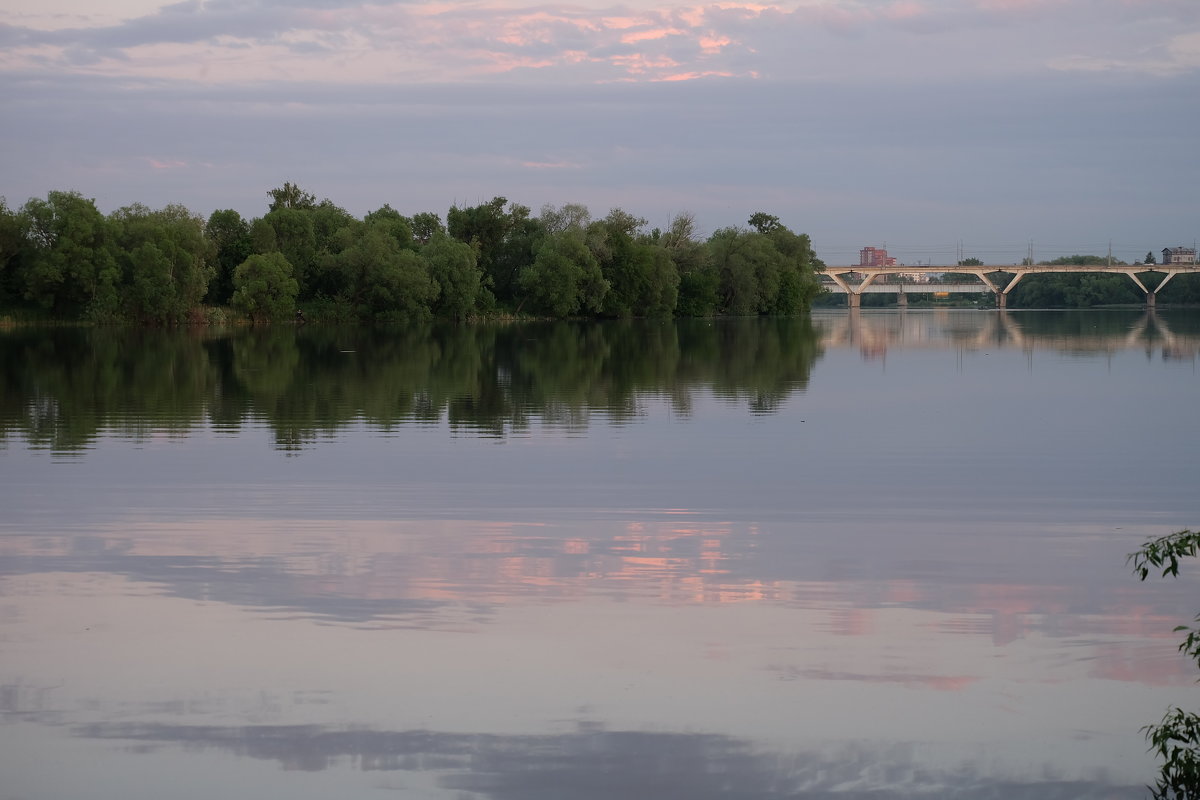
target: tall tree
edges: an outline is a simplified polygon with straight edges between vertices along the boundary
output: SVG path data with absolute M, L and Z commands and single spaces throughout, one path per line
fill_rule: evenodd
M 474 308 L 481 289 L 482 273 L 477 264 L 475 251 L 470 245 L 456 240 L 444 233 L 435 234 L 421 252 L 428 263 L 430 273 L 441 289 L 436 307 L 440 313 L 460 319 L 466 317 Z
M 235 209 L 214 210 L 205 224 L 205 234 L 216 250 L 214 266 L 215 272 L 206 297 L 207 302 L 216 305 L 227 305 L 233 295 L 233 275 L 235 270 L 253 251 L 249 224 Z
M 27 229 L 29 223 L 22 213 L 8 207 L 4 198 L 0 196 L 0 306 L 9 307 L 18 303 L 22 298 L 25 280 L 24 261 L 28 251 Z
M 184 321 L 188 313 L 199 306 L 214 274 L 215 246 L 205 235 L 205 221 L 182 206 L 171 205 L 156 211 L 139 204 L 119 209 L 110 217 L 118 246 L 117 251 L 124 273 L 123 309 L 130 318 L 157 323 L 174 323 Z
M 413 249 L 416 245 L 414 238 L 414 228 L 411 220 L 401 214 L 386 203 L 380 208 L 367 214 L 363 219 L 367 225 L 383 227 L 402 247 Z
M 520 272 L 520 289 L 531 301 L 535 309 L 559 317 L 567 317 L 583 312 L 596 313 L 602 308 L 608 284 L 592 251 L 588 248 L 580 230 L 567 230 L 560 233 L 547 235 L 542 241 L 534 261 Z
M 292 275 L 292 269 L 285 256 L 278 252 L 251 255 L 235 270 L 234 281 L 235 289 L 231 303 L 234 308 L 255 322 L 284 320 L 292 316 L 299 287 Z
M 529 210 L 516 205 L 506 210 L 507 199 L 498 195 L 486 203 L 466 208 L 452 207 L 447 214 L 446 225 L 449 235 L 476 248 L 478 265 L 482 269 L 496 296 L 504 302 L 511 301 L 514 295 L 514 275 L 504 256 L 504 244 L 516 225 Z
M 114 319 L 119 313 L 120 268 L 115 257 L 113 235 L 110 223 L 96 208 L 93 200 L 85 198 L 77 192 L 51 191 L 46 200 L 30 199 L 22 209 L 28 220 L 30 240 L 33 246 L 26 276 L 26 296 L 57 316 L 67 318 Z
M 286 181 L 283 186 L 268 191 L 268 195 L 271 199 L 269 211 L 274 211 L 282 209 L 296 209 L 303 210 L 312 209 L 316 204 L 316 196 L 301 189 L 296 185 Z
M 335 257 L 344 277 L 345 299 L 351 303 L 361 317 L 383 321 L 400 321 L 428 317 L 439 290 L 437 283 L 430 277 L 428 265 L 422 256 L 401 246 L 382 225 L 366 226 L 364 234 Z

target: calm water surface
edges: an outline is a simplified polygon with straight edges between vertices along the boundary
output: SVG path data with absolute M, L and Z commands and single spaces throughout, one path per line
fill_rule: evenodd
M 1200 610 L 1195 578 L 1138 584 L 1123 560 L 1145 538 L 1199 525 L 1196 454 L 1200 439 L 1200 317 L 1198 313 L 923 311 L 819 313 L 805 319 L 438 328 L 400 333 L 300 329 L 173 333 L 17 329 L 0 336 L 0 800 L 257 797 L 525 798 L 1142 798 L 1155 767 L 1138 730 L 1172 704 L 1196 708 L 1195 668 L 1176 653 L 1174 627 Z

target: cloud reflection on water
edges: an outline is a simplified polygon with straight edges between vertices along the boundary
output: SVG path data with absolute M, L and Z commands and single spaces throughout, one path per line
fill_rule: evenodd
M 986 763 L 965 762 L 938 770 L 919 763 L 914 757 L 915 745 L 858 743 L 831 748 L 825 752 L 781 753 L 765 751 L 750 741 L 724 735 L 610 730 L 583 722 L 575 732 L 543 735 L 460 734 L 425 730 L 392 731 L 314 726 L 206 726 L 132 723 L 100 723 L 74 727 L 76 736 L 193 750 L 216 749 L 247 758 L 273 761 L 282 769 L 316 771 L 346 766 L 363 771 L 431 771 L 439 774 L 438 785 L 448 790 L 473 793 L 497 800 L 660 798 L 767 800 L 802 797 L 807 800 L 929 797 L 935 786 L 938 798 L 1037 800 L 1138 798 L 1143 787 L 1111 785 L 1102 775 L 1091 781 L 1056 779 L 1053 764 L 1044 764 L 1042 780 L 1020 780 L 991 773 Z M 147 751 L 131 743 L 134 752 Z

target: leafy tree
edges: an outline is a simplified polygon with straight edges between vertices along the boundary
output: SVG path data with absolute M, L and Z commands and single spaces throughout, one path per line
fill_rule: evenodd
M 505 243 L 514 229 L 528 215 L 528 209 L 515 204 L 506 211 L 506 198 L 497 196 L 487 203 L 467 208 L 452 207 L 447 214 L 446 226 L 449 235 L 476 248 L 478 265 L 484 273 L 497 297 L 505 301 L 513 300 L 516 274 L 512 262 L 505 258 Z
M 315 195 L 302 190 L 296 185 L 286 181 L 283 187 L 269 190 L 267 195 L 272 198 L 269 210 L 274 211 L 282 209 L 312 209 L 317 204 Z
M 673 315 L 678 304 L 680 277 L 677 269 L 668 251 L 660 246 L 640 242 L 635 247 L 636 270 L 640 277 L 640 292 L 637 309 L 640 315 L 650 317 L 669 317 Z
M 708 250 L 704 244 L 698 240 L 694 216 L 687 211 L 672 217 L 667 230 L 659 238 L 659 243 L 667 252 L 679 276 L 676 310 L 677 315 L 694 317 L 709 316 L 716 313 L 718 277 L 710 262 Z
M 427 263 L 423 257 L 405 248 L 382 226 L 368 226 L 360 238 L 336 256 L 336 262 L 344 277 L 345 297 L 355 308 L 360 316 L 381 321 L 400 321 L 427 317 L 439 291 L 437 283 L 430 277 Z
M 375 312 L 376 320 L 382 322 L 407 322 L 426 319 L 431 315 L 431 310 L 439 294 L 439 286 L 430 274 L 428 263 L 422 256 L 409 250 L 397 249 L 394 260 L 389 260 L 384 266 L 374 288 L 374 304 L 380 309 Z
M 251 255 L 235 270 L 232 306 L 253 321 L 276 321 L 285 319 L 293 315 L 298 289 L 298 285 L 292 274 L 292 267 L 284 255 L 278 252 Z
M 427 244 L 432 238 L 435 233 L 446 231 L 439 215 L 432 212 L 419 212 L 412 217 L 412 231 L 414 239 L 418 244 Z
M 707 242 L 710 256 L 717 278 L 717 302 L 715 310 L 719 312 L 744 315 L 755 311 L 754 305 L 756 285 L 753 264 L 746 256 L 749 241 L 745 231 L 732 227 L 716 230 Z
M 28 222 L 29 239 L 32 245 L 26 276 L 25 296 L 59 317 L 104 320 L 115 319 L 119 311 L 120 268 L 115 257 L 112 225 L 96 208 L 93 200 L 82 197 L 78 192 L 51 191 L 46 200 L 30 199 L 22 209 Z
M 719 280 L 716 270 L 706 267 L 681 274 L 676 311 L 677 316 L 698 317 L 710 316 L 717 313 Z
M 342 208 L 336 205 L 328 199 L 324 199 L 313 207 L 309 212 L 314 231 L 315 245 L 318 251 L 330 249 L 332 240 L 339 231 L 348 226 L 353 226 L 360 224 L 358 220 Z
M 257 254 L 264 254 L 279 251 L 278 241 L 274 228 L 269 221 L 264 218 L 256 218 L 250 222 L 250 237 L 252 253 Z
M 591 223 L 591 214 L 586 205 L 574 203 L 569 203 L 557 208 L 551 204 L 544 205 L 541 210 L 540 219 L 543 227 L 548 234 L 561 234 L 569 231 L 584 232 Z
M 737 315 L 756 314 L 790 315 L 810 307 L 813 298 L 822 290 L 813 270 L 811 244 L 808 235 L 794 233 L 772 216 L 759 211 L 749 219 L 756 229 L 726 228 L 716 231 L 708 242 L 709 259 L 717 277 L 717 312 Z
M 1161 301 L 1182 304 L 1200 304 L 1200 274 L 1182 274 L 1176 276 L 1158 296 Z
M 214 275 L 208 289 L 206 300 L 215 305 L 227 305 L 233 293 L 233 271 L 253 252 L 250 226 L 235 209 L 215 210 L 205 224 L 205 234 L 216 249 L 214 264 Z
M 572 316 L 582 311 L 596 312 L 601 309 L 609 286 L 602 273 L 599 264 L 578 230 L 568 230 L 546 236 L 532 264 L 522 269 L 519 279 L 520 288 L 537 309 L 558 317 Z
M 1009 296 L 1009 307 L 1034 308 L 1081 308 L 1105 304 L 1136 304 L 1142 302 L 1143 294 L 1126 276 L 1109 274 L 1083 273 L 1079 274 L 1050 274 L 1026 276 Z
M 460 319 L 465 318 L 474 307 L 481 289 L 482 273 L 477 264 L 475 250 L 468 245 L 452 238 L 444 233 L 438 232 L 433 235 L 430 241 L 423 249 L 422 254 L 428 263 L 430 273 L 441 289 L 436 307 L 439 312 Z
M 783 227 L 778 217 L 761 212 L 756 212 L 748 219 L 748 224 L 760 234 L 769 234 Z
M 1200 715 L 1177 708 L 1170 708 L 1158 723 L 1142 728 L 1152 751 L 1157 754 L 1162 762 L 1156 783 L 1152 790 L 1153 798 L 1165 800 L 1194 800 L 1200 797 Z M 1184 530 L 1145 542 L 1139 550 L 1129 555 L 1127 561 L 1132 564 L 1134 573 L 1143 581 L 1153 572 L 1161 572 L 1161 577 L 1178 577 L 1180 558 L 1195 557 L 1200 547 L 1200 532 Z M 1178 632 L 1186 631 L 1186 636 L 1177 649 L 1200 665 L 1200 628 L 1182 625 L 1174 628 Z M 1200 615 L 1194 621 L 1200 625 Z
M 1104 266 L 1110 263 L 1109 257 L 1103 256 L 1074 254 L 1076 255 L 1060 257 L 1049 261 L 1039 262 L 1045 265 L 1065 265 L 1088 266 Z M 1112 259 L 1111 263 L 1115 265 L 1124 265 L 1126 262 L 1116 259 Z
M 24 262 L 28 253 L 27 236 L 28 221 L 23 214 L 15 210 L 9 209 L 4 198 L 0 196 L 0 305 L 8 307 L 16 303 L 22 297 L 25 279 L 24 270 Z
M 386 204 L 381 208 L 366 215 L 364 221 L 367 225 L 380 226 L 396 239 L 401 246 L 411 248 L 415 247 L 414 236 L 414 228 L 412 222 L 390 206 Z
M 123 305 L 128 317 L 160 324 L 182 322 L 188 313 L 200 305 L 214 273 L 213 264 L 216 248 L 206 236 L 204 220 L 180 205 L 171 205 L 156 211 L 139 204 L 120 209 L 111 216 L 117 243 L 118 260 L 124 267 Z
M 288 206 L 271 211 L 262 219 L 273 231 L 274 249 L 284 255 L 293 270 L 293 275 L 299 287 L 299 296 L 306 298 L 312 295 L 312 287 L 316 283 L 317 261 L 319 251 L 313 213 L 309 210 Z
M 611 316 L 625 317 L 641 313 L 645 304 L 643 296 L 648 290 L 648 276 L 645 272 L 650 263 L 633 238 L 646 223 L 644 219 L 635 217 L 620 209 L 613 209 L 606 218 L 590 224 L 587 239 L 610 288 L 605 296 L 603 312 Z M 572 206 L 564 206 L 563 211 L 567 211 Z M 569 219 L 565 214 L 562 219 Z
M 765 302 L 769 313 L 780 315 L 796 314 L 809 308 L 812 300 L 822 289 L 813 270 L 811 241 L 807 234 L 797 234 L 781 224 L 769 224 L 764 226 L 764 233 L 776 251 L 783 259 L 779 267 L 780 271 L 778 289 L 773 297 L 767 295 Z
M 513 203 L 509 209 L 511 225 L 492 268 L 492 276 L 486 278 L 486 284 L 481 290 L 479 304 L 482 308 L 491 308 L 495 303 L 497 294 L 511 304 L 519 292 L 518 278 L 522 269 L 532 263 L 541 241 L 545 234 L 545 229 L 540 219 L 532 217 L 529 207 Z
M 958 262 L 958 266 L 983 266 L 984 262 L 978 258 L 970 257 Z
M 1153 251 L 1148 251 L 1143 261 L 1144 264 L 1149 265 L 1153 265 L 1157 263 L 1156 258 Z

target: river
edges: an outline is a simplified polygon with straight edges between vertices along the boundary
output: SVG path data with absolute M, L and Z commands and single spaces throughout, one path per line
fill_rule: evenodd
M 1199 524 L 1200 315 L 1193 311 L 1011 312 L 940 310 L 821 312 L 793 319 L 434 326 L 405 331 L 305 328 L 160 331 L 13 328 L 0 335 L 0 799 L 22 800 L 254 797 L 533 800 L 540 798 L 1140 798 L 1156 767 L 1139 730 L 1173 704 L 1197 708 L 1196 666 L 1177 653 L 1174 628 L 1200 611 L 1194 566 L 1175 579 L 1136 580 L 1124 558 L 1145 539 Z

